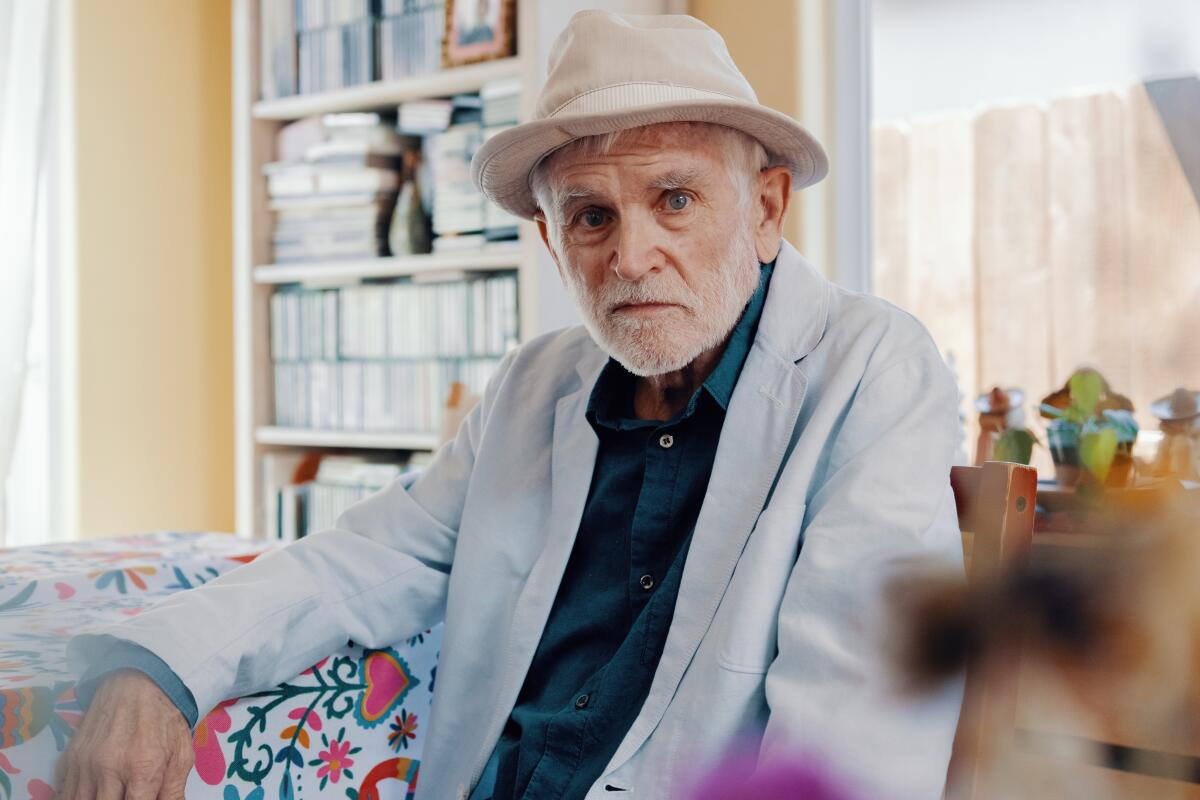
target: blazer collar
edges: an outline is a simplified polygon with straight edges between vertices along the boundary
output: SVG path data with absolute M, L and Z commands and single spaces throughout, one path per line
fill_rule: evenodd
M 820 341 L 827 327 L 832 291 L 831 283 L 787 241 L 783 240 L 775 262 L 775 269 L 755 341 L 789 361 L 796 362 L 808 355 Z

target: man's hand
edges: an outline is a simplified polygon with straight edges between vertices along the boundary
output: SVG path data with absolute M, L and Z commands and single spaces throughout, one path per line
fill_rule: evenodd
M 124 668 L 108 676 L 98 688 L 86 714 L 56 768 L 57 800 L 183 800 L 186 781 L 194 762 L 191 732 L 182 714 L 157 685 L 141 672 Z

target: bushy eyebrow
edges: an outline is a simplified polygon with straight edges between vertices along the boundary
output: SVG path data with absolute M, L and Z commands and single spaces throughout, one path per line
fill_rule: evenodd
M 579 184 L 569 184 L 562 187 L 556 198 L 557 215 L 560 220 L 565 218 L 568 211 L 582 202 L 602 202 L 607 199 L 607 195 L 588 186 Z M 696 183 L 703 175 L 699 169 L 677 169 L 661 174 L 650 181 L 647 187 L 665 191 L 684 188 Z
M 603 194 L 585 186 L 579 185 L 569 185 L 564 187 L 556 199 L 558 208 L 560 212 L 581 201 L 593 201 L 604 196 Z
M 683 188 L 693 184 L 702 176 L 700 170 L 694 169 L 687 170 L 673 170 L 659 176 L 650 183 L 651 188 L 656 188 L 664 190 Z

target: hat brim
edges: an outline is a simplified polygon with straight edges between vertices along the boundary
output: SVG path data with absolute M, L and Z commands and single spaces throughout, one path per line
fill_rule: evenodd
M 794 191 L 821 181 L 828 171 L 828 159 L 822 147 L 806 129 L 790 117 L 772 109 L 743 101 L 706 99 L 675 101 L 619 111 L 547 118 L 518 125 L 493 136 L 478 149 L 472 161 L 471 176 L 477 187 L 493 202 L 518 217 L 532 219 L 538 209 L 530 184 L 531 171 L 540 161 L 559 148 L 579 138 L 649 125 L 672 122 L 708 122 L 737 129 L 758 140 L 767 151 L 770 165 L 789 167 Z
M 1182 411 L 1172 408 L 1172 396 L 1163 397 L 1151 403 L 1150 410 L 1152 415 L 1161 421 L 1170 422 L 1193 419 L 1200 416 L 1200 392 L 1194 392 L 1193 397 L 1193 409 L 1186 411 Z

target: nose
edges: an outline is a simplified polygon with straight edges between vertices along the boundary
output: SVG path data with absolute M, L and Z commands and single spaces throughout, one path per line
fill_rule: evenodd
M 653 219 L 644 214 L 623 214 L 620 222 L 610 264 L 613 271 L 620 279 L 628 281 L 638 281 L 648 274 L 659 270 L 663 267 L 662 252 L 659 248 L 658 233 Z

